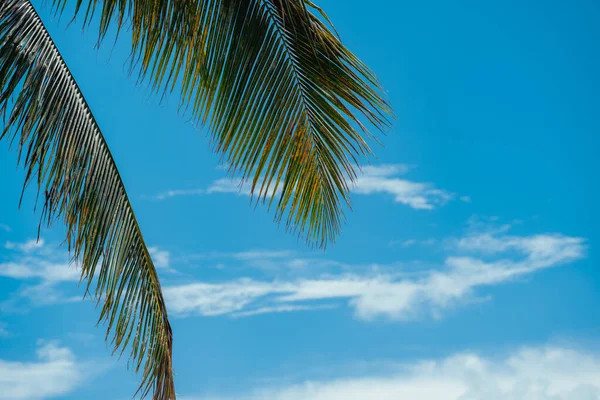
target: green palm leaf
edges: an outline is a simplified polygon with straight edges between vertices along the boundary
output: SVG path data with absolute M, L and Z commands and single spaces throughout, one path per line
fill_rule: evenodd
M 276 202 L 276 220 L 286 218 L 288 227 L 306 236 L 309 241 L 323 246 L 337 236 L 343 217 L 343 203 L 349 204 L 349 180 L 354 179 L 359 158 L 372 153 L 366 140 L 372 137 L 359 119 L 360 115 L 380 130 L 387 125 L 391 110 L 373 73 L 342 45 L 338 37 L 330 30 L 327 16 L 308 0 L 77 0 L 75 15 L 84 14 L 84 23 L 99 21 L 101 42 L 113 22 L 120 28 L 131 25 L 133 66 L 139 68 L 140 74 L 156 91 L 180 90 L 182 108 L 189 109 L 196 120 L 209 126 L 215 146 L 227 159 L 233 171 L 240 172 L 245 180 L 250 180 L 258 200 Z M 17 142 L 27 172 L 25 186 L 35 180 L 44 198 L 43 218 L 49 222 L 62 215 L 67 226 L 69 246 L 73 245 L 74 257 L 82 260 L 82 278 L 90 284 L 97 275 L 96 297 L 105 301 L 100 319 L 108 321 L 107 338 L 112 334 L 115 351 L 130 346 L 137 371 L 143 366 L 143 378 L 139 389 L 144 397 L 153 390 L 155 399 L 174 399 L 171 353 L 172 337 L 158 279 L 115 164 L 96 123 L 75 82 L 30 2 L 25 0 L 0 0 L 0 109 L 5 116 L 5 128 L 1 135 Z M 67 0 L 52 0 L 57 10 L 63 11 Z M 99 19 L 93 18 L 100 6 Z
M 182 107 L 190 110 L 197 121 L 208 124 L 217 150 L 224 154 L 233 171 L 240 172 L 244 180 L 250 180 L 252 192 L 264 201 L 270 197 L 269 206 L 278 198 L 275 219 L 280 220 L 286 215 L 287 226 L 306 236 L 309 241 L 322 245 L 336 238 L 343 219 L 343 203 L 349 204 L 349 181 L 355 178 L 359 158 L 372 153 L 365 138 L 372 137 L 359 119 L 360 115 L 379 129 L 385 127 L 391 112 L 376 78 L 371 71 L 346 48 L 329 28 L 327 16 L 309 0 L 103 0 L 77 0 L 77 14 L 84 14 L 85 23 L 90 23 L 100 6 L 100 41 L 104 38 L 112 21 L 120 28 L 126 24 L 131 25 L 133 66 L 139 66 L 140 74 L 157 90 L 180 90 Z M 53 0 L 55 7 L 62 11 L 67 0 Z M 281 193 L 271 198 L 270 193 Z
M 62 216 L 67 228 L 67 240 L 75 258 L 81 260 L 82 280 L 87 280 L 88 290 L 97 275 L 95 294 L 99 301 L 104 300 L 100 319 L 107 322 L 107 341 L 110 336 L 115 349 L 123 352 L 129 343 L 135 370 L 143 369 L 143 376 L 139 391 L 144 396 L 153 391 L 155 399 L 175 399 L 172 369 L 172 335 L 157 275 L 114 161 L 98 126 L 75 81 L 32 5 L 27 0 L 0 0 L 0 110 L 4 117 L 4 129 L 0 136 L 18 144 L 19 156 L 26 170 L 25 188 L 31 181 L 36 181 L 44 203 L 41 218 L 49 223 Z

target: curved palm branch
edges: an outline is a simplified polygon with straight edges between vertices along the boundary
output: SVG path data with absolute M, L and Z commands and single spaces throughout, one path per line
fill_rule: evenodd
M 95 294 L 99 302 L 104 299 L 100 319 L 107 322 L 107 341 L 110 336 L 116 352 L 120 348 L 122 353 L 129 343 L 136 372 L 143 366 L 143 376 L 139 391 L 144 397 L 153 390 L 155 399 L 175 399 L 172 369 L 172 335 L 157 275 L 114 161 L 98 126 L 75 81 L 32 5 L 27 0 L 0 0 L 0 106 L 5 126 L 0 138 L 7 137 L 18 143 L 19 157 L 23 162 L 26 172 L 24 188 L 32 181 L 37 181 L 39 195 L 42 191 L 44 203 L 41 220 L 50 222 L 62 215 L 67 228 L 67 240 L 75 258 L 81 260 L 82 280 L 87 280 L 87 288 L 97 279 Z
M 243 179 L 251 181 L 251 191 L 264 201 L 274 193 L 280 193 L 275 215 L 278 221 L 287 213 L 287 227 L 306 236 L 309 241 L 323 246 L 337 236 L 343 219 L 343 203 L 349 204 L 349 182 L 355 178 L 359 157 L 372 153 L 365 138 L 373 138 L 358 118 L 360 114 L 379 129 L 387 126 L 391 109 L 381 94 L 382 89 L 373 73 L 345 47 L 329 28 L 327 16 L 309 0 L 103 0 L 78 0 L 76 14 L 84 13 L 84 23 L 91 23 L 100 5 L 100 42 L 105 36 L 112 21 L 121 29 L 126 23 L 131 26 L 133 65 L 139 66 L 140 77 L 147 79 L 155 90 L 181 90 L 181 107 L 189 108 L 198 122 L 208 123 L 217 150 L 224 154 L 233 171 L 241 172 Z M 53 0 L 55 7 L 62 11 L 67 0 Z

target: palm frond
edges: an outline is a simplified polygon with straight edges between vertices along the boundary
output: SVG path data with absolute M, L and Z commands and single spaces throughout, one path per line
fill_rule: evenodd
M 99 320 L 107 322 L 107 340 L 111 339 L 115 351 L 130 348 L 135 370 L 143 369 L 139 392 L 143 397 L 153 391 L 155 400 L 175 399 L 172 366 L 172 334 L 157 275 L 114 161 L 98 126 L 75 81 L 32 5 L 26 0 L 0 0 L 0 110 L 4 118 L 4 129 L 0 136 L 18 144 L 19 158 L 23 163 L 26 173 L 24 188 L 31 182 L 36 182 L 43 201 L 42 220 L 49 223 L 62 216 L 67 228 L 67 241 L 75 259 L 81 260 L 82 280 L 87 280 L 87 289 L 97 279 L 95 294 L 99 302 L 104 301 Z
M 373 138 L 359 119 L 359 115 L 379 129 L 385 128 L 392 113 L 374 74 L 345 47 L 329 27 L 327 15 L 309 0 L 106 0 L 102 2 L 78 0 L 76 13 L 85 13 L 84 22 L 91 23 L 100 4 L 100 41 L 114 21 L 120 30 L 126 23 L 131 25 L 133 64 L 154 89 L 171 91 L 178 87 L 181 93 L 181 107 L 189 109 L 197 121 L 208 124 L 217 150 L 225 156 L 233 171 L 241 173 L 243 179 L 251 181 L 252 192 L 265 202 L 270 193 L 279 193 L 276 209 L 276 220 L 281 220 L 286 213 L 288 227 L 305 235 L 309 241 L 322 245 L 336 238 L 343 219 L 343 203 L 350 204 L 348 181 L 355 178 L 359 159 L 372 153 L 366 139 Z M 62 11 L 67 0 L 53 0 L 55 7 Z

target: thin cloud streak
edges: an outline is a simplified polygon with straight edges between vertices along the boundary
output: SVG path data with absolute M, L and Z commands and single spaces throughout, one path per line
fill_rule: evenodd
M 231 314 L 234 317 L 246 317 L 264 314 L 279 313 L 289 312 L 296 311 L 301 311 L 322 310 L 336 308 L 334 305 L 307 306 L 303 305 L 283 305 L 281 306 L 263 307 L 248 311 L 239 312 Z
M 296 306 L 331 306 L 334 300 L 343 300 L 354 311 L 357 318 L 364 320 L 383 318 L 395 320 L 406 320 L 429 316 L 438 317 L 444 312 L 456 306 L 473 300 L 477 295 L 477 291 L 487 286 L 503 284 L 532 274 L 540 270 L 567 264 L 585 257 L 586 247 L 584 239 L 556 234 L 535 235 L 522 237 L 503 234 L 481 234 L 456 240 L 454 254 L 447 257 L 440 268 L 424 271 L 420 275 L 411 277 L 389 273 L 322 275 L 316 278 L 291 279 L 264 281 L 246 278 L 218 283 L 196 283 L 165 287 L 164 291 L 167 303 L 173 313 L 180 316 L 199 315 L 207 316 L 230 315 L 251 315 L 269 310 L 294 311 Z M 489 260 L 491 250 L 497 258 Z
M 412 167 L 402 164 L 385 164 L 377 166 L 365 166 L 361 168 L 362 172 L 351 186 L 352 191 L 360 195 L 385 194 L 392 195 L 395 201 L 415 209 L 430 210 L 443 205 L 454 198 L 454 194 L 444 190 L 435 188 L 433 184 L 416 182 L 405 179 L 398 178 L 398 176 L 408 173 Z M 157 200 L 163 200 L 175 197 L 220 194 L 234 194 L 242 196 L 251 196 L 250 184 L 239 179 L 231 179 L 223 178 L 215 181 L 206 188 L 200 188 L 169 190 L 153 197 Z M 471 198 L 462 195 L 461 200 L 469 203 Z M 280 193 L 280 188 L 276 193 L 270 192 L 267 197 L 271 197 Z
M 174 190 L 170 190 L 160 193 L 153 198 L 156 200 L 164 200 L 176 197 L 196 196 L 220 194 L 234 194 L 240 196 L 251 196 L 251 186 L 249 183 L 237 178 L 223 178 L 215 181 L 209 186 L 206 188 L 178 189 Z M 280 193 L 281 189 L 279 188 L 276 193 L 271 192 L 267 193 L 267 198 L 268 198 Z M 257 187 L 257 190 L 260 189 L 260 182 Z
M 353 187 L 353 192 L 363 195 L 369 195 L 379 193 L 392 195 L 395 202 L 406 205 L 414 209 L 425 210 L 430 210 L 442 205 L 453 199 L 455 195 L 447 191 L 435 188 L 432 184 L 416 182 L 397 177 L 408 172 L 409 166 L 397 165 L 391 165 L 371 166 L 363 168 L 363 174 L 357 178 Z
M 193 196 L 206 194 L 206 190 L 202 189 L 186 189 L 182 190 L 170 190 L 159 194 L 154 197 L 157 200 L 164 200 L 170 198 L 184 196 Z
M 436 244 L 437 240 L 433 238 L 428 238 L 430 239 L 420 240 L 414 239 L 402 240 L 398 240 L 390 242 L 390 246 L 394 246 L 398 245 L 404 248 L 407 248 L 419 246 L 432 246 Z

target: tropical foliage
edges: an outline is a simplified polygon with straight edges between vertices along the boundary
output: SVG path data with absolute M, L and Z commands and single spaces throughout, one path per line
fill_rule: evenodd
M 340 41 L 323 12 L 308 0 L 76 0 L 74 17 L 85 25 L 99 24 L 99 45 L 114 26 L 118 32 L 130 26 L 132 71 L 139 73 L 139 79 L 161 94 L 178 91 L 182 107 L 209 130 L 216 151 L 222 153 L 233 171 L 249 182 L 257 200 L 275 206 L 275 218 L 314 244 L 324 246 L 336 238 L 343 220 L 343 204 L 349 204 L 349 182 L 355 177 L 359 159 L 371 153 L 367 140 L 371 135 L 359 117 L 378 128 L 386 127 L 391 112 L 376 78 Z M 26 173 L 24 188 L 34 181 L 43 204 L 41 221 L 49 224 L 60 217 L 67 226 L 67 241 L 82 269 L 82 278 L 102 305 L 100 319 L 107 322 L 107 338 L 120 353 L 129 348 L 136 371 L 143 370 L 139 394 L 157 399 L 175 399 L 172 360 L 172 334 L 158 278 L 115 162 L 86 101 L 35 9 L 28 0 L 0 0 L 0 107 L 5 121 L 1 135 L 16 146 Z M 65 13 L 67 0 L 52 0 L 56 13 Z

